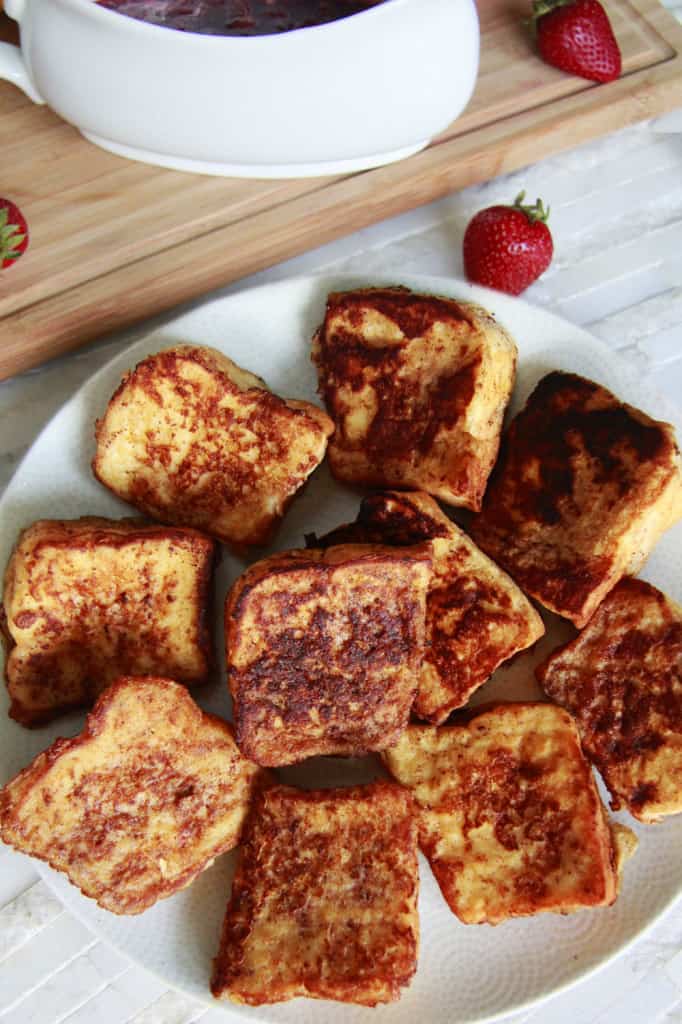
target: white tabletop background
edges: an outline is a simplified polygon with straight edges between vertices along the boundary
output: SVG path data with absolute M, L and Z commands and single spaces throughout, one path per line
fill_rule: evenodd
M 551 159 L 535 163 L 531 150 L 524 170 L 463 191 L 245 279 L 215 295 L 303 273 L 348 271 L 363 274 L 370 283 L 373 275 L 420 273 L 462 277 L 461 241 L 468 219 L 479 209 L 494 202 L 510 202 L 523 187 L 531 200 L 540 195 L 550 205 L 555 254 L 551 268 L 523 297 L 589 329 L 635 366 L 671 398 L 682 405 L 682 110 L 666 117 L 633 127 Z M 0 845 L 0 1024 L 223 1024 L 238 1019 L 225 1008 L 209 1009 L 177 993 L 97 939 L 58 902 L 38 876 L 31 861 Z M 527 1024 L 682 1024 L 682 900 L 655 927 L 615 961 L 570 990 L 505 1021 Z M 0 494 L 40 429 L 75 389 L 103 364 L 150 328 L 148 324 L 112 337 L 0 385 Z M 682 22 L 682 5 L 672 8 Z

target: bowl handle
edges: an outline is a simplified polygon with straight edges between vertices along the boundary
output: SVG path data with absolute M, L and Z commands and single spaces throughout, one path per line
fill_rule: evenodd
M 20 47 L 6 42 L 0 42 L 0 79 L 5 79 L 11 82 L 21 89 L 32 101 L 38 104 L 44 104 L 44 100 L 34 85 L 23 57 Z M 6 13 L 15 20 L 20 22 L 24 7 L 24 0 L 6 0 L 5 7 Z

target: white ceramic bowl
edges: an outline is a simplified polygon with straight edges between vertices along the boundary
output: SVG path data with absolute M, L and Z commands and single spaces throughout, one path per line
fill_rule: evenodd
M 96 144 L 128 157 L 172 168 L 203 173 L 257 177 L 277 177 L 342 173 L 394 161 L 417 151 L 461 113 L 472 94 L 478 66 L 479 34 L 474 0 L 392 0 L 335 22 L 270 36 L 224 37 L 187 33 L 141 22 L 97 5 L 93 0 L 5 0 L 5 11 L 21 25 L 21 49 L 0 43 L 0 77 L 10 78 L 36 102 L 45 102 Z

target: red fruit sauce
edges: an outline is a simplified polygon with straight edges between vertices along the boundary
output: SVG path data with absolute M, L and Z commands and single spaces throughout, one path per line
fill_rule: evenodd
M 239 36 L 270 35 L 334 21 L 378 5 L 382 0 L 296 0 L 97 0 L 99 5 L 142 21 L 183 31 L 213 35 Z

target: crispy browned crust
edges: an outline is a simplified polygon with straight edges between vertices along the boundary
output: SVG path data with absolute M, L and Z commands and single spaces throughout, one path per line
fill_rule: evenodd
M 547 694 L 576 716 L 584 748 L 603 776 L 615 809 L 624 804 L 637 819 L 651 823 L 668 814 L 682 813 L 682 609 L 653 586 L 641 580 L 626 577 L 617 584 L 576 639 L 557 650 L 536 670 L 537 679 Z
M 431 556 L 427 545 L 399 550 L 379 546 L 347 545 L 320 551 L 295 550 L 274 555 L 251 566 L 234 584 L 226 600 L 225 627 L 228 674 L 239 746 L 247 756 L 263 766 L 285 765 L 323 754 L 355 755 L 389 746 L 406 725 L 416 689 L 423 650 L 426 593 L 431 571 Z
M 581 751 L 577 730 L 570 716 L 554 705 L 535 703 L 514 703 L 493 706 L 478 714 L 475 708 L 465 724 L 445 727 L 410 726 L 395 746 L 381 755 L 394 778 L 410 789 L 421 809 L 420 842 L 449 907 L 464 923 L 498 923 L 510 917 L 532 915 L 546 911 L 566 913 L 585 907 L 609 905 L 619 891 L 615 845 L 589 765 Z
M 389 490 L 372 493 L 362 498 L 355 522 L 343 524 L 321 536 L 311 533 L 306 535 L 306 547 L 324 549 L 342 544 L 369 544 L 409 546 L 432 540 L 437 537 L 448 538 L 453 523 L 440 509 L 435 500 L 424 492 Z
M 213 646 L 209 628 L 212 574 L 217 554 L 216 542 L 195 530 L 148 525 L 140 521 L 85 517 L 75 520 L 41 520 L 22 531 L 5 573 L 3 600 L 3 634 L 6 644 L 5 676 L 11 701 L 10 716 L 22 724 L 35 727 L 73 708 L 91 706 L 98 694 L 121 674 L 160 674 L 192 686 L 207 679 L 213 663 Z
M 368 486 L 420 488 L 450 504 L 478 509 L 498 450 L 503 415 L 513 387 L 517 346 L 499 324 L 481 307 L 437 296 L 418 294 L 400 287 L 362 289 L 328 295 L 325 318 L 313 340 L 313 359 L 318 368 L 320 392 L 337 427 L 328 449 L 331 470 L 339 480 Z
M 166 522 L 197 527 L 236 547 L 268 543 L 294 496 L 323 458 L 333 425 L 327 414 L 309 402 L 282 399 L 269 391 L 263 381 L 213 349 L 180 345 L 147 357 L 125 376 L 96 425 L 97 450 L 92 465 L 95 476 L 113 492 L 153 518 Z
M 211 984 L 213 995 L 254 1006 L 302 996 L 370 1005 L 396 1000 L 415 972 L 419 944 L 417 833 L 410 794 L 392 783 L 378 782 L 371 785 L 306 792 L 278 786 L 260 794 L 249 817 Z
M 474 692 L 487 681 L 498 666 L 518 652 L 531 646 L 544 634 L 544 626 L 539 615 L 513 580 L 476 547 L 473 543 L 440 509 L 434 499 L 422 492 L 385 491 L 363 498 L 356 523 L 346 525 L 317 540 L 311 536 L 308 543 L 325 547 L 343 540 L 400 545 L 431 541 L 433 560 L 433 574 L 426 600 L 426 638 L 418 691 L 413 708 L 415 715 L 437 724 L 442 723 L 453 710 L 463 706 Z
M 254 789 L 266 781 L 262 772 L 239 754 L 229 723 L 201 711 L 181 684 L 153 677 L 123 677 L 102 694 L 87 719 L 84 731 L 73 739 L 59 739 L 0 791 L 0 838 L 15 848 L 47 862 L 103 907 L 117 914 L 136 914 L 189 884 L 215 857 L 237 845 Z
M 638 570 L 661 534 L 682 515 L 682 479 L 679 453 L 671 425 L 655 421 L 619 400 L 601 386 L 571 373 L 553 372 L 542 379 L 505 436 L 496 468 L 491 476 L 482 511 L 472 524 L 472 535 L 481 548 L 502 565 L 526 591 L 552 610 L 582 626 L 621 576 Z

